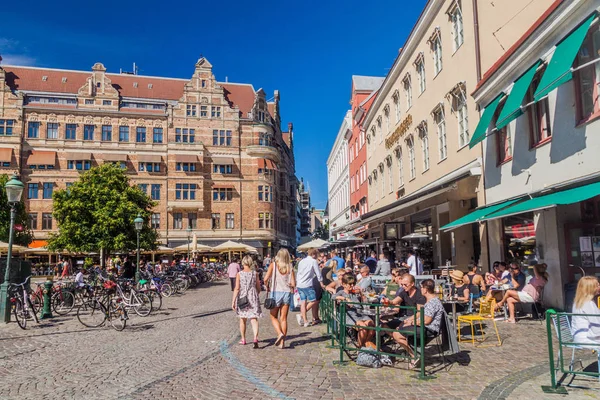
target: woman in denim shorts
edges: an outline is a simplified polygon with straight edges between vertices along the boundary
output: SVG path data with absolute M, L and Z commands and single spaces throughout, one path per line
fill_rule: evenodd
M 280 249 L 272 263 L 270 264 L 264 279 L 268 286 L 271 297 L 275 299 L 276 307 L 270 310 L 271 321 L 277 334 L 277 338 L 275 345 L 282 349 L 284 348 L 284 344 L 287 333 L 287 318 L 292 297 L 292 291 L 295 286 L 295 276 L 292 267 L 289 252 L 285 249 Z

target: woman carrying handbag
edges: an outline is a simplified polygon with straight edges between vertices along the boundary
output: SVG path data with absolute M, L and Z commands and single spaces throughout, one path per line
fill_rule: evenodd
M 269 267 L 265 279 L 269 286 L 269 293 L 265 302 L 265 308 L 270 309 L 271 322 L 277 334 L 277 339 L 274 344 L 282 350 L 285 346 L 285 338 L 287 334 L 287 318 L 292 297 L 292 292 L 295 285 L 295 276 L 292 267 L 289 252 L 285 249 L 280 249 L 277 254 L 274 260 Z
M 260 281 L 257 273 L 253 268 L 254 263 L 252 257 L 246 255 L 242 261 L 242 271 L 237 273 L 235 287 L 233 294 L 232 307 L 240 319 L 241 345 L 246 345 L 246 340 L 245 336 L 247 320 L 250 319 L 251 324 L 254 335 L 254 339 L 253 344 L 254 348 L 258 348 L 258 339 L 259 329 L 258 318 L 262 317 L 259 295 L 260 291 Z

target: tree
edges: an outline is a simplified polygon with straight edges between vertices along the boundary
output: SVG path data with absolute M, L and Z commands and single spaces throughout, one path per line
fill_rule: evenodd
M 83 173 L 78 181 L 68 188 L 53 193 L 53 215 L 58 225 L 58 233 L 51 234 L 48 243 L 48 248 L 53 251 L 67 250 L 74 252 L 86 252 L 103 250 L 107 253 L 118 251 L 128 251 L 137 248 L 134 220 L 139 213 L 145 222 L 140 235 L 140 248 L 152 250 L 156 247 L 157 232 L 149 226 L 149 220 L 154 203 L 149 196 L 136 186 L 131 186 L 128 178 L 123 170 L 114 164 L 107 163 Z
M 312 234 L 313 239 L 316 239 L 329 240 L 329 224 L 330 223 L 326 222 L 324 224 L 315 229 L 315 230 Z
M 10 220 L 10 208 L 6 194 L 5 187 L 6 182 L 11 178 L 5 174 L 0 176 L 0 241 L 9 242 Z M 15 230 L 14 235 L 14 243 L 23 246 L 28 246 L 33 239 L 33 234 L 29 228 L 28 217 L 23 200 L 23 197 L 18 204 L 16 210 L 15 225 L 20 225 L 24 229 L 20 230 Z

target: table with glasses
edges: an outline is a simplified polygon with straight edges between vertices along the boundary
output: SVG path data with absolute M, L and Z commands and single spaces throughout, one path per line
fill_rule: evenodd
M 469 303 L 466 301 L 448 298 L 449 299 L 445 299 L 441 300 L 443 305 L 447 304 L 451 305 L 452 313 L 452 321 L 454 330 L 456 333 L 457 327 L 457 313 L 456 308 L 457 304 L 459 304 L 464 305 Z

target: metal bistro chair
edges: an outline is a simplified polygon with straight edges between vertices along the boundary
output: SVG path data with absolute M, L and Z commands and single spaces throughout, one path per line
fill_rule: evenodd
M 479 323 L 480 330 L 482 337 L 481 343 L 485 341 L 485 334 L 483 328 L 482 322 L 486 321 L 493 324 L 498 340 L 498 346 L 502 345 L 501 339 L 497 327 L 495 319 L 495 309 L 496 303 L 494 298 L 489 301 L 481 301 L 480 303 L 479 314 L 465 315 L 458 316 L 457 320 L 458 326 L 457 325 L 458 342 L 471 342 L 475 346 L 475 336 L 474 327 L 475 323 Z M 471 328 L 471 339 L 467 340 L 461 340 L 461 328 L 460 324 L 461 322 L 469 324 Z

